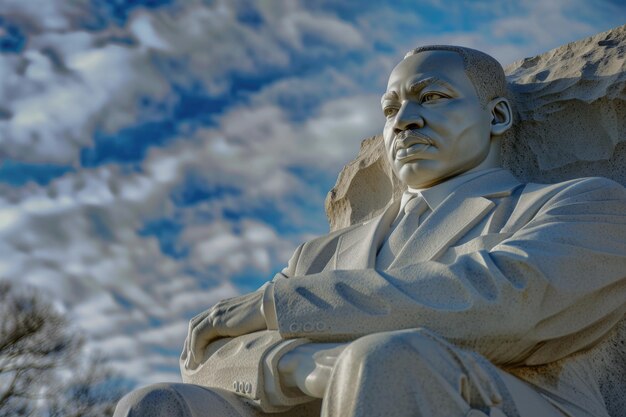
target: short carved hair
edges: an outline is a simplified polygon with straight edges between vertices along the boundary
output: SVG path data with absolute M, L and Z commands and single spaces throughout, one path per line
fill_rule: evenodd
M 489 55 L 480 51 L 465 47 L 445 45 L 429 45 L 416 48 L 406 54 L 404 58 L 426 51 L 447 51 L 454 52 L 460 55 L 463 60 L 465 72 L 472 83 L 479 99 L 480 103 L 484 106 L 491 100 L 498 97 L 507 97 L 507 84 L 503 68 L 498 61 Z

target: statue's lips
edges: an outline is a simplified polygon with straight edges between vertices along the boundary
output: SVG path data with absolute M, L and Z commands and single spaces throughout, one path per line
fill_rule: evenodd
M 408 134 L 403 132 L 399 134 L 394 144 L 395 158 L 396 160 L 401 161 L 413 159 L 420 154 L 433 145 L 432 140 L 424 135 L 420 134 Z
M 424 143 L 418 143 L 406 148 L 401 148 L 397 150 L 395 156 L 396 160 L 401 161 L 413 158 L 431 146 L 430 144 Z

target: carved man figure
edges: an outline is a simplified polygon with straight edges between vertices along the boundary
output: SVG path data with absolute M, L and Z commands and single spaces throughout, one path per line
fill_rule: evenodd
M 608 416 L 607 407 L 593 375 L 599 365 L 588 352 L 614 340 L 614 329 L 626 311 L 626 190 L 608 179 L 588 178 L 556 184 L 522 184 L 500 166 L 500 138 L 513 124 L 502 67 L 490 56 L 467 48 L 428 45 L 410 52 L 392 71 L 381 105 L 386 118 L 384 138 L 387 155 L 397 177 L 409 187 L 401 201 L 391 202 L 384 213 L 370 221 L 343 229 L 301 245 L 283 271 L 257 292 L 221 302 L 192 320 L 181 361 L 183 379 L 193 384 L 159 384 L 130 393 L 118 406 L 116 416 L 258 416 L 282 412 L 290 416 L 522 416 Z

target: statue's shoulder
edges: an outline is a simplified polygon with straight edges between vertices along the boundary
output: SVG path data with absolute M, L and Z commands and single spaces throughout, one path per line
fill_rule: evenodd
M 532 201 L 539 202 L 541 199 L 546 204 L 565 201 L 578 202 L 587 201 L 622 200 L 626 205 L 626 188 L 622 185 L 615 181 L 604 177 L 583 177 L 556 183 L 529 183 L 525 184 L 520 197 L 521 201 Z
M 303 245 L 304 246 L 309 248 L 314 247 L 324 246 L 336 241 L 339 237 L 343 235 L 356 228 L 361 227 L 367 223 L 360 223 L 339 229 L 328 233 L 314 238 L 305 242 Z
M 536 183 L 530 182 L 524 185 L 524 193 L 533 192 L 562 192 L 575 193 L 586 192 L 592 190 L 605 189 L 609 189 L 623 192 L 625 190 L 624 186 L 613 180 L 603 177 L 583 177 L 556 183 Z

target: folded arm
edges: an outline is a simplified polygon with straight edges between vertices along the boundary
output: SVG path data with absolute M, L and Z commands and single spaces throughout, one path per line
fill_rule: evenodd
M 626 294 L 626 196 L 623 188 L 609 181 L 598 180 L 568 189 L 545 204 L 527 224 L 491 250 L 481 250 L 460 256 L 451 265 L 430 261 L 382 271 L 372 269 L 327 271 L 317 274 L 276 280 L 265 299 L 274 299 L 267 315 L 275 315 L 277 328 L 284 338 L 304 337 L 320 342 L 353 340 L 366 334 L 415 327 L 427 327 L 452 341 L 482 354 L 497 364 L 537 364 L 558 359 L 595 342 L 624 315 Z

